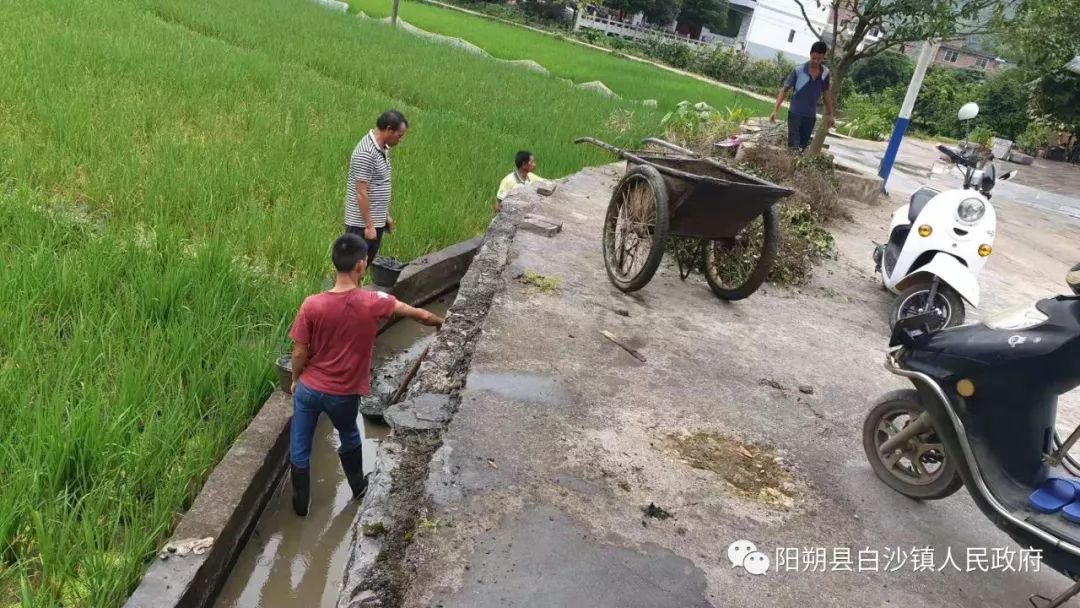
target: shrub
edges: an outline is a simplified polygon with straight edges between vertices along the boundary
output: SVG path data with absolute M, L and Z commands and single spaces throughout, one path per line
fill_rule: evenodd
M 1056 133 L 1055 129 L 1045 122 L 1039 121 L 1033 121 L 1027 125 L 1026 129 L 1016 138 L 1016 145 L 1027 154 L 1035 155 L 1039 151 L 1049 145 L 1056 142 Z
M 726 115 L 704 102 L 692 105 L 687 101 L 681 101 L 674 110 L 665 115 L 661 121 L 661 125 L 665 130 L 665 137 L 675 143 L 691 149 L 699 150 L 708 155 L 713 144 L 739 132 L 739 128 L 749 112 L 742 108 L 729 108 Z
M 882 54 L 859 60 L 852 68 L 848 76 L 845 91 L 865 95 L 874 95 L 895 87 L 906 87 L 911 78 L 914 71 L 914 62 L 908 57 L 899 53 L 882 53 Z
M 781 246 L 768 279 L 772 283 L 784 285 L 800 285 L 810 281 L 814 265 L 834 254 L 834 239 L 823 224 L 840 219 L 849 219 L 849 215 L 839 202 L 832 158 L 824 155 L 797 156 L 782 148 L 754 147 L 745 149 L 740 168 L 763 179 L 793 188 L 795 193 L 780 203 L 779 211 Z
M 849 136 L 880 141 L 886 139 L 891 132 L 894 121 L 898 113 L 899 105 L 895 103 L 888 92 L 873 95 L 853 94 L 845 99 L 843 111 L 844 120 L 837 127 L 839 131 Z

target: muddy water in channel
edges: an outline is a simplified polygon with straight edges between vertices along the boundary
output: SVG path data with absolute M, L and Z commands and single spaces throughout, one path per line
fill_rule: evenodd
M 311 504 L 306 518 L 298 518 L 291 509 L 291 486 L 286 475 L 268 504 L 218 597 L 216 608 L 279 608 L 311 607 L 332 608 L 336 601 L 346 562 L 351 539 L 350 528 L 359 504 L 353 501 L 336 453 L 339 442 L 330 421 L 323 415 L 318 424 L 312 457 Z M 375 349 L 372 376 L 372 400 L 393 393 L 408 367 L 430 343 L 435 330 L 403 319 L 380 335 Z M 389 432 L 389 427 L 362 415 L 364 472 L 370 472 L 379 440 Z M 442 316 L 457 294 L 452 292 L 424 307 Z

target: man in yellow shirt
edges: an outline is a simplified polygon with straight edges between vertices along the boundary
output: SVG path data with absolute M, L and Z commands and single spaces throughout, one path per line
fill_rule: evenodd
M 532 183 L 543 179 L 531 172 L 535 169 L 536 164 L 534 155 L 526 150 L 517 152 L 515 159 L 515 165 L 516 169 L 504 178 L 500 183 L 496 198 L 496 211 L 501 210 L 501 204 L 505 197 L 511 193 L 518 186 Z

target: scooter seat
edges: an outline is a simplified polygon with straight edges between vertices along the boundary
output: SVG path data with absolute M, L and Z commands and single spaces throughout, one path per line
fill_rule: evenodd
M 1045 481 L 1040 488 L 1032 493 L 1029 497 L 1028 503 L 1031 508 L 1040 512 L 1049 514 L 1059 512 L 1068 505 L 1076 508 L 1076 513 L 1080 516 L 1080 504 L 1069 504 L 1080 498 L 1080 484 L 1071 480 L 1056 478 L 1050 478 Z

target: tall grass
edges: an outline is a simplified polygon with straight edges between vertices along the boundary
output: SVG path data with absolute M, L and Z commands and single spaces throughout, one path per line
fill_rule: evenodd
M 0 270 L 0 606 L 119 606 L 212 468 L 270 391 L 272 358 L 303 295 L 325 284 L 328 244 L 340 231 L 348 154 L 381 110 L 398 106 L 411 119 L 411 132 L 394 152 L 396 233 L 386 242 L 388 252 L 407 259 L 481 232 L 488 221 L 495 188 L 520 147 L 535 151 L 541 174 L 557 176 L 612 158 L 601 151 L 571 144 L 573 137 L 593 133 L 624 144 L 654 132 L 659 115 L 632 105 L 567 88 L 555 79 L 465 54 L 299 0 L 43 0 L 6 4 L 0 14 Z M 613 133 L 604 126 L 613 113 L 635 111 L 629 127 Z
M 199 487 L 192 481 L 203 478 L 244 424 L 267 389 L 267 355 L 277 344 L 289 304 L 303 294 L 297 285 L 267 285 L 264 277 L 236 267 L 225 244 L 210 240 L 193 247 L 177 229 L 162 226 L 153 236 L 123 234 L 62 210 L 50 209 L 21 192 L 0 197 L 0 221 L 5 226 L 2 242 L 7 271 L 0 275 L 0 391 L 5 403 L 0 413 L 0 536 L 8 581 L 27 583 L 26 605 L 108 606 L 116 603 L 140 574 L 144 561 Z
M 672 109 L 681 101 L 699 102 L 704 101 L 717 108 L 744 106 L 752 108 L 758 113 L 767 114 L 769 106 L 755 98 L 626 58 L 581 46 L 550 36 L 483 18 L 411 0 L 404 0 L 399 3 L 399 17 L 416 26 L 431 32 L 463 38 L 501 59 L 532 59 L 560 77 L 568 78 L 576 83 L 600 80 L 619 95 L 635 100 L 656 99 L 661 108 Z M 375 17 L 386 17 L 392 13 L 392 0 L 349 0 L 350 7 Z

